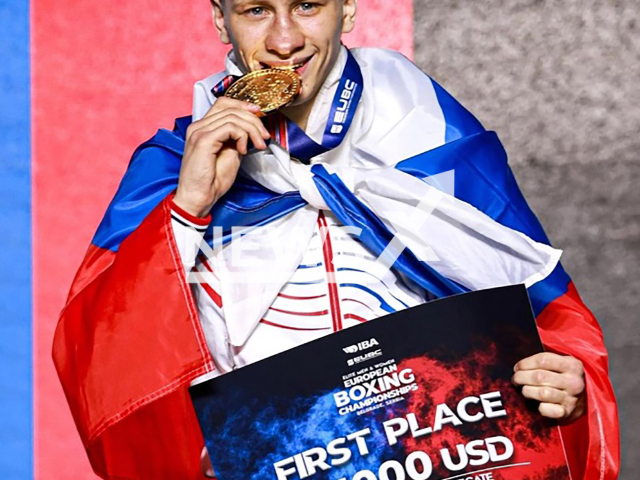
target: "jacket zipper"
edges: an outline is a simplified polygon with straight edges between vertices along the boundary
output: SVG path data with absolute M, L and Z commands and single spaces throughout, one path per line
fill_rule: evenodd
M 228 360 L 232 370 L 236 370 L 237 366 L 234 359 L 233 350 L 229 337 L 227 333 L 225 333 L 225 341 L 227 348 L 227 352 Z

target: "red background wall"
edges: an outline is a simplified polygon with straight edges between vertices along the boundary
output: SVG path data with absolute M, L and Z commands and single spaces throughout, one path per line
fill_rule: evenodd
M 73 276 L 135 147 L 161 127 L 172 127 L 174 117 L 190 114 L 192 83 L 221 69 L 226 48 L 218 41 L 212 25 L 208 0 L 170 1 L 127 0 L 31 0 L 32 78 L 34 297 L 35 479 L 94 479 L 53 368 L 50 352 L 54 328 Z M 413 39 L 412 0 L 360 0 L 358 28 L 344 40 L 351 46 L 362 45 L 394 48 L 412 57 Z

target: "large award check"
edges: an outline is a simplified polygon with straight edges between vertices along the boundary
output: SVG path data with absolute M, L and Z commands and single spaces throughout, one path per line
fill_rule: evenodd
M 558 426 L 540 416 L 534 404 L 529 404 L 510 381 L 516 361 L 542 351 L 525 287 L 512 286 L 459 295 L 409 309 L 319 339 L 191 388 L 191 393 L 218 480 L 287 480 L 310 479 L 345 480 L 553 480 L 570 479 Z

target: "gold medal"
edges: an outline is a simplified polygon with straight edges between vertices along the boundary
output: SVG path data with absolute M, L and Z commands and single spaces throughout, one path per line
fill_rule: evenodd
M 242 77 L 232 84 L 225 93 L 225 96 L 235 99 L 255 104 L 261 108 L 261 112 L 265 114 L 283 107 L 287 105 L 293 101 L 300 91 L 301 87 L 301 82 L 299 77 L 293 70 L 271 68 L 252 72 Z

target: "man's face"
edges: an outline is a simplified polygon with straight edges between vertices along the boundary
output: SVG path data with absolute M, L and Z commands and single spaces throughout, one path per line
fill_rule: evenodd
M 222 41 L 228 44 L 232 44 L 239 66 L 246 71 L 252 71 L 272 67 L 294 66 L 302 81 L 302 90 L 293 105 L 300 105 L 314 98 L 339 55 L 341 34 L 350 32 L 354 27 L 356 8 L 356 0 L 318 0 L 307 2 L 296 0 L 214 0 L 214 20 Z

